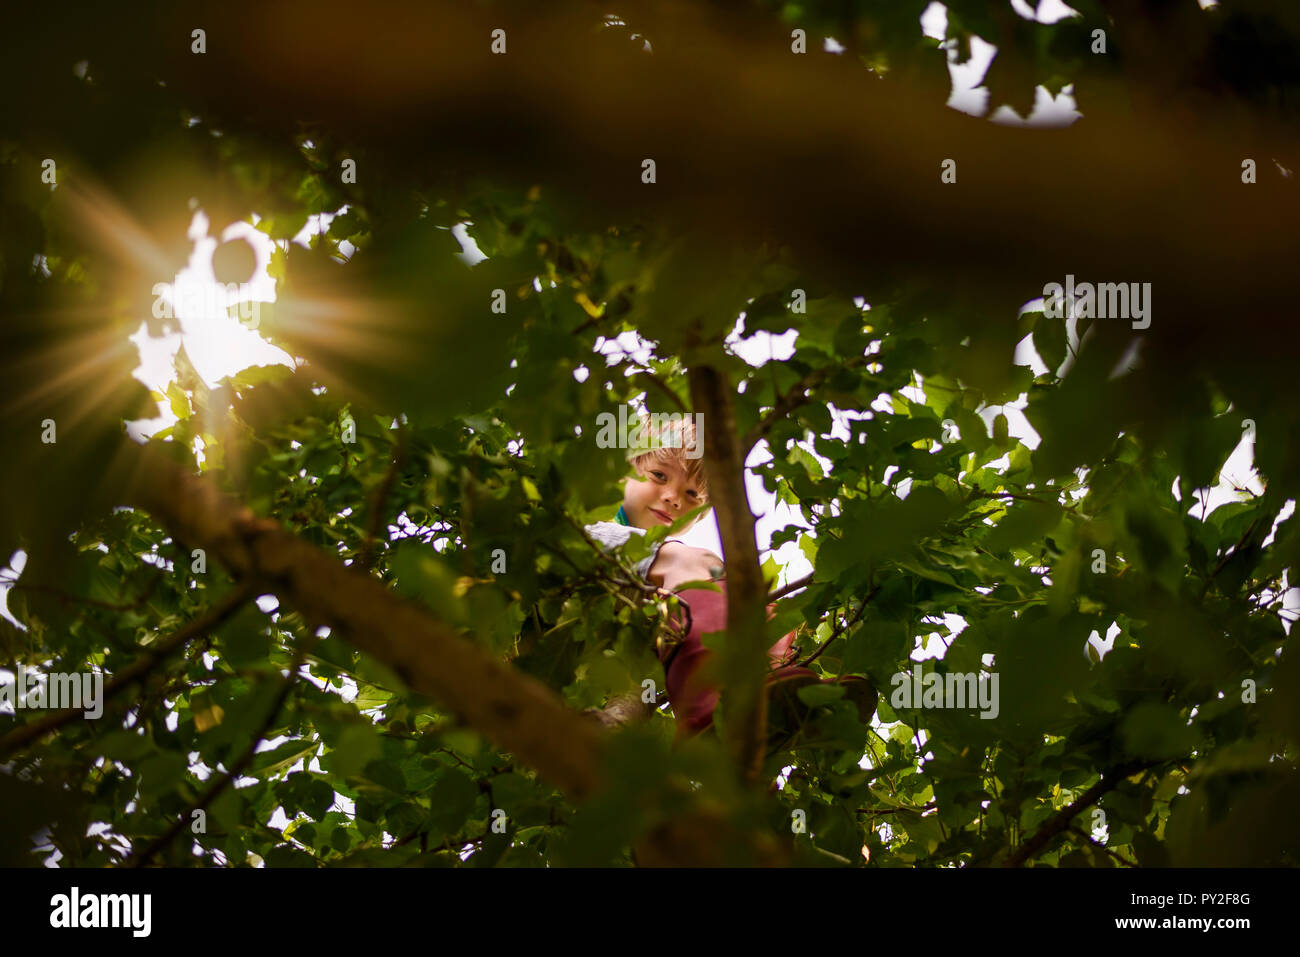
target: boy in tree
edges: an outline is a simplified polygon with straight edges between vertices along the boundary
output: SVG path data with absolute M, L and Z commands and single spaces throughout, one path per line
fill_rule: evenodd
M 649 583 L 674 593 L 689 609 L 690 629 L 681 641 L 670 646 L 660 645 L 658 655 L 665 668 L 668 698 L 676 718 L 678 741 L 710 729 L 719 696 L 717 688 L 704 680 L 699 670 L 713 653 L 701 645 L 702 635 L 726 629 L 726 573 L 722 559 L 708 550 L 670 539 L 661 542 L 653 553 L 638 564 L 636 569 Z M 589 535 L 607 548 L 622 546 L 629 538 L 657 525 L 668 525 L 708 500 L 708 486 L 701 456 L 687 456 L 687 450 L 698 450 L 696 429 L 688 417 L 680 422 L 672 420 L 656 434 L 651 429 L 648 417 L 628 458 L 635 472 L 625 481 L 623 502 L 614 522 L 600 522 L 585 527 Z M 813 671 L 793 665 L 795 631 L 790 631 L 773 645 L 768 652 L 772 673 L 768 680 L 791 686 L 818 682 Z M 854 679 L 859 684 L 850 690 L 861 715 L 870 698 L 863 720 L 875 709 L 875 692 L 864 679 Z M 712 580 L 722 591 L 698 587 L 678 590 L 683 584 Z

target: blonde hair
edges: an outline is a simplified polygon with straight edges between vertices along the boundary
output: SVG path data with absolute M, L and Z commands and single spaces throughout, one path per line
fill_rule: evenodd
M 682 468 L 688 479 L 695 483 L 702 502 L 708 501 L 708 482 L 695 425 L 688 416 L 655 414 L 643 416 L 631 441 L 627 458 L 634 467 L 642 469 L 650 462 L 673 462 Z M 688 449 L 698 451 L 695 456 L 686 455 Z

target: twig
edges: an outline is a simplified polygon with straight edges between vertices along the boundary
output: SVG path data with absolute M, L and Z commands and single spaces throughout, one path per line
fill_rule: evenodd
M 788 583 L 784 586 L 771 592 L 766 596 L 769 603 L 780 599 L 811 584 L 814 577 L 814 573 L 810 573 L 792 582 Z
M 806 667 L 817 658 L 839 637 L 858 621 L 868 605 L 879 591 L 883 585 L 875 585 L 863 599 L 854 615 L 841 626 L 837 625 L 829 636 L 805 659 L 797 664 L 801 667 Z
M 1128 860 L 1118 853 L 1107 847 L 1077 826 L 1072 824 L 1067 830 L 1085 839 L 1093 846 L 1103 851 L 1125 866 L 1135 868 L 1140 866 L 1136 863 Z
M 617 569 L 624 577 L 612 579 L 616 584 L 637 589 L 645 593 L 655 593 L 660 590 L 648 583 L 637 581 L 635 574 L 621 564 L 595 541 L 588 536 L 584 528 L 567 512 L 561 512 L 566 519 L 601 560 Z M 577 570 L 576 564 L 569 560 L 571 565 Z
M 598 326 L 604 317 L 603 315 L 599 317 L 589 317 L 570 331 L 569 336 L 575 336 L 589 328 Z
M 650 370 L 642 370 L 631 374 L 626 378 L 644 377 L 668 396 L 680 411 L 684 413 L 689 413 L 688 407 L 678 394 L 671 389 L 660 377 Z
M 1025 841 L 1009 855 L 1003 866 L 1010 868 L 1019 867 L 1043 850 L 1049 841 L 1071 824 L 1072 819 L 1132 775 L 1154 765 L 1150 763 L 1133 762 L 1115 768 L 1072 803 L 1047 819 L 1029 839 Z
M 926 812 L 937 808 L 937 801 L 918 807 L 876 808 L 861 808 L 855 809 L 855 813 L 864 813 L 874 815 L 872 816 L 904 812 L 910 812 L 922 815 Z
M 252 588 L 241 585 L 199 617 L 155 645 L 144 649 L 140 657 L 119 672 L 103 686 L 102 699 L 105 701 L 123 688 L 144 676 L 161 660 L 193 639 L 219 625 L 246 603 L 252 595 Z M 15 729 L 0 739 L 0 757 L 23 747 L 47 734 L 73 722 L 86 719 L 83 709 L 62 709 Z
M 380 484 L 372 495 L 368 507 L 367 527 L 357 563 L 361 569 L 368 571 L 372 565 L 375 540 L 383 521 L 384 508 L 397 475 L 403 466 L 406 458 L 406 426 L 400 426 L 393 454 L 393 459 Z
M 772 409 L 754 426 L 747 432 L 741 446 L 746 452 L 754 447 L 756 443 L 766 435 L 777 421 L 785 418 L 795 409 L 810 402 L 812 398 L 804 394 L 817 387 L 826 379 L 838 371 L 863 366 L 868 362 L 868 356 L 862 355 L 838 364 L 823 366 L 808 373 L 777 399 Z
M 0 581 L 0 584 L 8 584 L 14 590 L 53 594 L 65 604 L 80 604 L 119 612 L 135 610 L 142 606 L 154 592 L 164 573 L 163 569 L 158 567 L 147 588 L 132 602 L 125 604 L 117 604 L 75 595 L 57 587 L 31 583 L 24 583 L 19 580 L 6 582 Z
M 308 650 L 317 640 L 316 635 L 309 635 L 298 648 L 288 674 L 283 678 L 281 687 L 265 718 L 245 750 L 224 775 L 194 804 L 184 813 L 174 821 L 164 834 L 151 843 L 140 853 L 124 862 L 123 867 L 143 867 L 153 857 L 168 847 L 178 834 L 191 820 L 195 811 L 204 810 L 238 778 L 255 757 L 258 747 L 264 739 L 283 708 L 289 694 L 298 678 Z
M 1250 523 L 1237 542 L 1230 551 L 1225 553 L 1205 581 L 1198 597 L 1203 599 L 1213 581 L 1226 565 L 1230 559 L 1237 555 L 1246 544 L 1248 539 L 1259 523 L 1258 517 Z
M 679 598 L 679 608 L 684 614 L 684 623 L 680 626 L 666 614 L 660 625 L 678 633 L 684 637 L 693 628 L 693 616 L 688 602 L 683 601 L 674 593 L 660 587 L 640 581 L 586 535 L 585 531 L 566 512 L 566 517 L 601 558 L 628 577 L 614 577 L 601 575 L 597 572 L 589 573 L 589 577 L 606 589 L 607 593 L 636 612 L 641 611 L 624 592 L 628 590 L 637 590 L 646 596 L 653 597 L 661 602 L 674 597 Z M 553 547 L 544 543 L 539 543 L 540 547 L 554 554 L 566 562 L 578 573 L 582 571 L 571 558 Z M 580 584 L 587 579 L 582 578 L 576 584 Z

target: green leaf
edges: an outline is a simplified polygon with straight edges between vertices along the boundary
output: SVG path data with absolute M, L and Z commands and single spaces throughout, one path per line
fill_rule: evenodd
M 381 753 L 381 741 L 374 728 L 368 723 L 350 724 L 343 728 L 336 741 L 334 746 L 322 759 L 322 766 L 344 778 L 359 775 L 364 767 L 371 761 L 379 757 Z
M 249 765 L 249 774 L 265 778 L 271 776 L 316 752 L 320 746 L 319 742 L 297 739 L 284 742 L 275 748 L 257 753 Z
M 428 796 L 431 807 L 431 821 L 439 833 L 452 834 L 461 827 L 476 804 L 479 792 L 474 780 L 458 769 L 447 769 L 440 776 Z
M 174 381 L 168 385 L 166 394 L 172 414 L 181 420 L 187 419 L 191 413 L 189 398 L 177 382 Z
M 812 707 L 828 704 L 838 700 L 844 696 L 845 690 L 842 686 L 834 685 L 812 685 L 797 689 L 797 694 L 801 701 Z

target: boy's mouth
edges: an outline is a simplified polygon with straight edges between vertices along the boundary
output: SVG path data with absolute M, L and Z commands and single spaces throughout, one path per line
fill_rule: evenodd
M 664 524 L 671 525 L 673 520 L 669 515 L 662 511 L 652 507 L 648 509 L 653 515 L 661 520 Z

